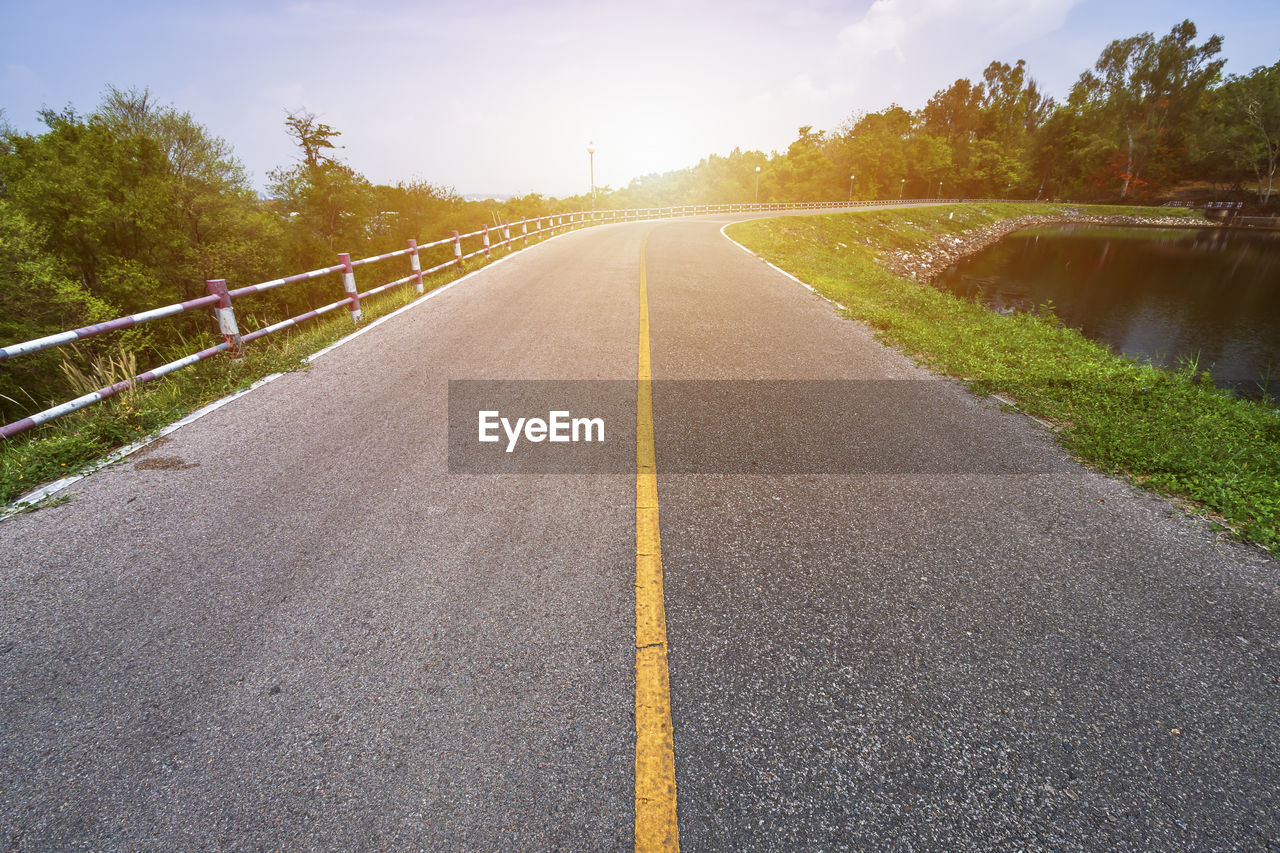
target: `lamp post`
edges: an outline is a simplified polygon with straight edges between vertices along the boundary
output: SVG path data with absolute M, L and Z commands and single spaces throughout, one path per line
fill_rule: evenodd
M 850 180 L 849 201 L 852 202 L 853 198 L 853 193 L 855 177 L 854 175 L 850 175 Z
M 1006 190 L 1004 198 L 1007 200 L 1009 192 L 1011 188 L 1011 183 L 1010 183 L 1006 185 Z
M 755 168 L 756 179 L 755 188 L 755 201 L 758 205 L 759 187 L 759 182 L 761 170 L 760 165 Z
M 594 179 L 594 155 L 595 149 L 593 141 L 589 141 L 587 149 L 589 156 L 590 169 L 591 205 L 591 210 L 594 211 L 595 196 Z
M 904 196 L 905 182 L 905 177 L 900 182 L 900 200 L 902 200 Z
M 941 196 L 943 182 L 940 180 L 938 185 L 937 198 L 942 199 L 942 194 Z

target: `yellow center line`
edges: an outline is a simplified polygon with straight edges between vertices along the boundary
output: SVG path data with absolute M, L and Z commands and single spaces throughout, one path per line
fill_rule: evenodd
M 640 256 L 636 462 L 636 667 L 635 850 L 639 853 L 679 850 L 673 741 L 667 659 L 667 649 L 654 442 L 646 269 L 645 264 L 646 236 L 642 242 Z

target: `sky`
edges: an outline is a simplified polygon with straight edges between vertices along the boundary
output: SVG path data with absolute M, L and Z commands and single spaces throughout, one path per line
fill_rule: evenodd
M 1257 0 L 683 0 L 569 2 L 565 0 L 250 2 L 136 2 L 0 0 L 0 105 L 11 128 L 37 133 L 41 107 L 91 112 L 107 87 L 148 89 L 229 141 L 259 190 L 269 170 L 297 159 L 283 123 L 289 110 L 307 109 L 341 132 L 342 158 L 375 183 L 422 180 L 469 195 L 538 193 L 561 197 L 590 191 L 588 143 L 594 143 L 595 185 L 618 188 L 645 174 L 692 166 L 708 154 L 727 154 L 734 148 L 784 151 L 802 126 L 837 128 L 855 114 L 896 103 L 914 109 L 960 76 L 978 80 L 989 61 L 1026 59 L 1031 74 L 1051 96 L 1063 97 L 1109 41 L 1149 30 L 1160 36 L 1185 17 L 1195 21 L 1201 38 L 1222 34 L 1228 73 L 1280 62 L 1280 1 Z

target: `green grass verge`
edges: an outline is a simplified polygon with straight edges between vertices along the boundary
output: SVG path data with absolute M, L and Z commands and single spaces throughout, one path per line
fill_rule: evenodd
M 1172 371 L 1137 363 L 1065 326 L 1050 312 L 1000 316 L 980 305 L 895 275 L 876 262 L 880 252 L 919 250 L 940 234 L 961 234 L 1005 218 L 1070 210 L 1099 215 L 1187 215 L 1189 211 L 1063 205 L 960 205 L 752 221 L 729 226 L 729 236 L 842 305 L 848 316 L 872 326 L 880 338 L 941 374 L 966 379 L 978 393 L 999 393 L 1015 400 L 1024 411 L 1058 425 L 1061 442 L 1078 458 L 1102 470 L 1209 511 L 1245 539 L 1275 550 L 1280 544 L 1280 411 L 1273 401 L 1244 401 L 1221 391 L 1193 367 Z
M 88 469 L 116 449 L 139 440 L 207 404 L 248 386 L 269 374 L 307 368 L 304 358 L 354 331 L 347 311 L 340 309 L 288 331 L 254 341 L 245 348 L 244 358 L 238 362 L 220 355 L 36 428 L 0 444 L 0 509 L 40 485 Z M 365 324 L 392 312 L 419 297 L 412 286 L 407 285 L 361 302 Z M 473 258 L 462 270 L 446 270 L 424 279 L 428 292 L 486 265 Z M 175 359 L 216 342 L 211 334 L 206 340 L 193 341 L 181 350 L 166 354 L 165 360 Z M 494 249 L 494 261 L 506 255 L 503 249 Z M 112 382 L 124 377 L 109 377 Z

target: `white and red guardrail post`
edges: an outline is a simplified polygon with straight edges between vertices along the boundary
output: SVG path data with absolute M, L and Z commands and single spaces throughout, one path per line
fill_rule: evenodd
M 483 244 L 486 260 L 490 259 L 491 255 L 491 248 L 489 232 L 489 226 L 486 224 L 482 226 L 483 234 Z
M 461 244 L 458 230 L 453 230 L 452 232 L 455 260 L 459 269 L 461 269 L 463 265 L 463 261 Z
M 424 294 L 424 285 L 416 239 L 408 238 L 408 245 L 410 252 L 410 265 L 414 280 L 415 289 L 418 294 Z
M 528 220 L 524 220 L 521 224 L 523 241 L 525 246 L 528 247 Z
M 504 222 L 502 227 L 505 245 L 508 252 L 511 252 L 511 245 L 510 224 Z
M 354 269 L 351 262 L 349 253 L 338 253 L 339 262 L 343 267 L 342 275 L 344 288 L 350 301 L 348 307 L 351 318 L 354 324 L 359 325 L 362 321 L 362 312 L 360 305 L 359 296 L 354 277 Z
M 215 314 L 223 340 L 230 346 L 228 351 L 232 358 L 238 360 L 242 358 L 242 343 L 230 297 L 224 279 L 206 281 L 209 294 L 218 297 L 218 301 L 214 306 Z

